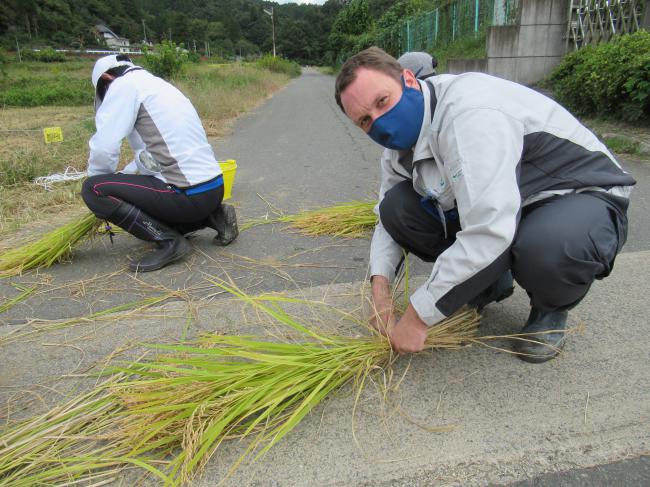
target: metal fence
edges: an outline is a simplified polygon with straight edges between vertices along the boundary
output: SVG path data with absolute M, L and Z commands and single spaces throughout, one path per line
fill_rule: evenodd
M 386 50 L 399 55 L 407 51 L 430 50 L 444 46 L 463 38 L 481 35 L 489 26 L 498 25 L 511 25 L 516 23 L 519 0 L 453 0 L 435 9 L 404 20 L 393 29 L 382 33 L 377 40 L 380 46 Z
M 641 0 L 569 0 L 569 19 L 566 36 L 569 47 L 577 49 L 583 46 L 608 41 L 617 36 L 634 32 L 640 29 L 640 23 L 645 1 Z

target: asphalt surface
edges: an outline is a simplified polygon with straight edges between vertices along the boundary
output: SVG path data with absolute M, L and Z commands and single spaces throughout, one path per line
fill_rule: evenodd
M 650 164 L 632 160 L 621 161 L 639 182 L 631 202 L 629 239 L 612 277 L 598 284 L 572 315 L 572 324 L 587 323 L 587 331 L 568 347 L 566 357 L 532 369 L 509 356 L 483 350 L 431 358 L 416 358 L 400 394 L 411 415 L 426 423 L 430 417 L 422 412 L 434 410 L 436 422 L 465 424 L 450 436 L 431 435 L 403 420 L 388 428 L 370 414 L 360 419 L 369 449 L 361 455 L 351 438 L 348 397 L 330 402 L 320 418 L 308 419 L 247 476 L 234 477 L 232 485 L 474 485 L 520 483 L 515 485 L 649 485 L 647 454 L 650 435 L 647 298 L 650 240 Z M 10 283 L 36 285 L 38 293 L 0 315 L 0 333 L 11 333 L 30 319 L 57 319 L 75 317 L 177 289 L 206 307 L 190 334 L 213 329 L 215 316 L 225 316 L 223 299 L 205 279 L 206 274 L 232 279 L 249 293 L 268 291 L 312 292 L 325 295 L 366 278 L 369 241 L 305 237 L 287 232 L 281 225 L 263 225 L 244 231 L 236 242 L 224 249 L 210 245 L 211 233 L 203 230 L 193 241 L 197 250 L 191 258 L 162 272 L 135 276 L 123 271 L 127 255 L 135 256 L 146 248 L 130 235 L 119 234 L 113 246 L 103 237 L 81 248 L 71 263 L 56 266 L 46 271 L 0 282 L 0 296 L 6 299 L 18 294 Z M 218 159 L 237 159 L 238 167 L 233 198 L 241 222 L 273 215 L 274 208 L 289 213 L 345 201 L 374 199 L 378 190 L 380 149 L 345 118 L 333 100 L 333 78 L 308 70 L 258 108 L 238 120 L 230 137 L 213 141 Z M 158 309 L 122 319 L 119 324 L 93 322 L 91 330 L 66 330 L 0 348 L 0 400 L 12 402 L 15 393 L 91 365 L 125 342 L 179 338 L 186 311 L 183 303 L 172 302 Z M 485 328 L 494 333 L 516 332 L 527 315 L 526 295 L 519 289 L 513 298 L 486 311 Z M 220 476 L 223 465 L 210 465 L 202 485 L 212 485 Z M 445 413 L 438 414 L 439 399 L 452 390 Z M 415 261 L 412 274 L 425 275 L 431 267 Z M 586 415 L 585 394 L 590 391 L 594 417 Z M 56 383 L 64 391 L 84 385 Z M 344 303 L 353 307 L 358 297 Z

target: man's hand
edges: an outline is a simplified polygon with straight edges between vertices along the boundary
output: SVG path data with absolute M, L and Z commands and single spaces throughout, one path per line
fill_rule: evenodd
M 420 318 L 411 304 L 409 304 L 406 311 L 397 324 L 389 328 L 388 335 L 393 349 L 399 353 L 414 353 L 422 351 L 428 334 L 428 326 Z
M 388 330 L 396 324 L 396 320 L 394 314 L 392 296 L 388 279 L 385 276 L 375 275 L 372 278 L 372 285 L 373 315 L 369 323 L 377 330 L 384 335 L 388 335 Z

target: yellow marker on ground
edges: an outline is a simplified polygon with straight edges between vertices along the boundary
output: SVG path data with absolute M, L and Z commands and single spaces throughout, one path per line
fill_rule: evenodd
M 47 127 L 43 129 L 44 140 L 46 144 L 54 142 L 63 142 L 63 136 L 61 127 Z

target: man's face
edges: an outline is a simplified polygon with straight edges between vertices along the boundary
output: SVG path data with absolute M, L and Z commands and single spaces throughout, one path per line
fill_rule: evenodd
M 368 134 L 374 121 L 392 108 L 400 100 L 402 93 L 402 87 L 401 83 L 385 73 L 367 68 L 361 67 L 356 70 L 356 78 L 341 94 L 341 103 L 347 116 L 358 126 Z M 419 85 L 410 70 L 404 70 L 403 75 L 407 86 L 419 89 Z

